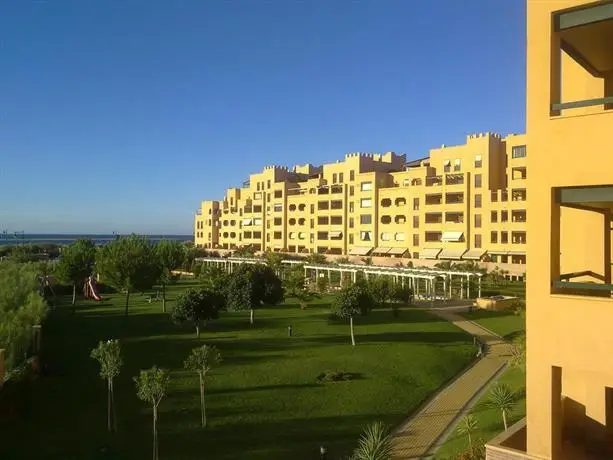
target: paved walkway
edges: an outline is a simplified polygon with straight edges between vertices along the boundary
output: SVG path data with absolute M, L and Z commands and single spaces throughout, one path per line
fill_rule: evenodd
M 477 338 L 482 342 L 487 344 L 487 352 L 485 356 L 477 361 L 437 394 L 415 415 L 402 424 L 394 433 L 393 446 L 393 460 L 428 458 L 439 446 L 445 439 L 445 435 L 466 408 L 475 401 L 486 385 L 499 374 L 508 362 L 510 354 L 510 345 L 494 334 L 453 312 L 455 308 L 451 307 L 431 308 L 430 312 L 454 324 Z

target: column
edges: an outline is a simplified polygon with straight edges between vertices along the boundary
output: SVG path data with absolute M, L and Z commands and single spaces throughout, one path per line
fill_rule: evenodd
M 470 299 L 470 275 L 467 275 L 467 298 Z
M 480 275 L 478 278 L 478 297 L 481 297 L 481 282 L 482 278 Z

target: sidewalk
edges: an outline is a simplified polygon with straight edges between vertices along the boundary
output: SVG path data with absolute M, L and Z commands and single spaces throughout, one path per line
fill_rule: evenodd
M 487 344 L 487 352 L 485 356 L 477 361 L 444 388 L 414 416 L 406 421 L 393 434 L 393 460 L 427 458 L 431 452 L 435 450 L 438 443 L 444 441 L 443 436 L 466 407 L 473 402 L 486 385 L 499 374 L 506 365 L 510 354 L 510 345 L 496 335 L 482 328 L 475 323 L 464 318 L 446 308 L 433 308 L 429 312 L 452 323 Z

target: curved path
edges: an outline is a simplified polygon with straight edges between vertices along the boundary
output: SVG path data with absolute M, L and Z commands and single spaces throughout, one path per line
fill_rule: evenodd
M 393 460 L 429 458 L 440 446 L 463 413 L 472 406 L 491 381 L 497 377 L 507 365 L 510 357 L 510 345 L 499 336 L 491 332 L 453 312 L 453 307 L 430 308 L 430 312 L 452 323 L 487 344 L 487 351 L 484 357 L 475 362 L 440 391 L 415 414 L 393 432 Z M 460 309 L 465 312 L 466 307 Z

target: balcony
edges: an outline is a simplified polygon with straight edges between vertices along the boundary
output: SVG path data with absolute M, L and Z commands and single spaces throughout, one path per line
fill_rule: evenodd
M 513 189 L 511 194 L 512 200 L 513 201 L 526 201 L 527 197 L 527 193 L 526 189 Z
M 442 194 L 431 194 L 425 196 L 425 204 L 428 205 L 438 205 L 442 204 Z
M 439 175 L 440 176 L 432 176 L 426 177 L 426 185 L 427 187 L 434 186 L 441 186 L 443 183 L 443 176 Z
M 445 214 L 445 223 L 447 223 L 462 224 L 464 221 L 462 212 L 448 212 L 446 213 Z
M 610 71 L 613 67 L 613 7 L 611 3 L 598 2 L 597 4 L 561 11 L 554 15 L 554 24 L 553 43 L 559 43 L 559 47 L 552 54 L 552 67 L 555 71 L 552 76 L 552 87 L 559 87 L 560 91 L 553 91 L 550 110 L 552 116 L 558 116 L 567 111 L 572 115 L 577 113 L 571 109 L 590 108 L 590 113 L 604 112 L 613 109 L 613 88 Z M 601 90 L 581 100 L 562 101 L 565 79 L 564 70 L 560 64 L 562 51 L 565 53 L 584 69 L 586 75 L 605 80 Z
M 464 194 L 462 193 L 447 193 L 445 196 L 445 200 L 446 204 L 450 205 L 459 204 L 463 204 L 464 202 Z
M 428 224 L 441 224 L 443 221 L 442 213 L 426 213 L 425 216 L 425 223 Z
M 464 184 L 464 174 L 447 174 L 445 177 L 445 182 L 447 186 L 462 185 Z

